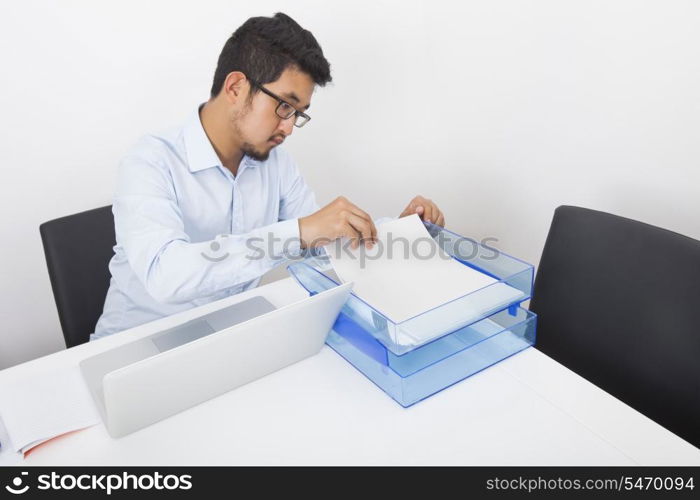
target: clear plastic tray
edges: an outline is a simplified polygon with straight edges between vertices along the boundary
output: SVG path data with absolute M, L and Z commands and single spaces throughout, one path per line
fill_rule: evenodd
M 374 337 L 392 353 L 399 355 L 409 352 L 442 336 L 447 335 L 503 309 L 529 299 L 532 291 L 534 272 L 533 266 L 484 244 L 479 243 L 432 224 L 426 224 L 429 233 L 438 243 L 441 249 L 458 261 L 490 276 L 498 281 L 412 318 L 398 323 L 392 321 L 380 311 L 353 294 L 344 308 L 345 314 Z M 307 290 L 322 289 L 338 284 L 339 280 L 334 272 L 329 258 L 324 255 L 306 259 L 288 266 L 288 270 Z M 416 292 L 421 291 L 418 283 Z
M 326 343 L 400 404 L 407 407 L 456 383 L 534 344 L 536 328 L 536 314 L 518 306 L 514 311 L 503 311 L 398 357 L 378 344 L 372 347 L 371 340 L 360 332 L 356 335 L 336 323 Z
M 427 225 L 430 233 L 445 251 L 462 263 L 496 278 L 497 282 L 401 323 L 395 323 L 356 296 L 350 295 L 327 338 L 327 344 L 403 406 L 407 407 L 445 388 L 534 344 L 536 333 L 536 315 L 519 305 L 530 298 L 534 273 L 533 266 L 436 226 Z M 290 273 L 311 295 L 339 285 L 328 257 L 312 257 L 288 266 Z

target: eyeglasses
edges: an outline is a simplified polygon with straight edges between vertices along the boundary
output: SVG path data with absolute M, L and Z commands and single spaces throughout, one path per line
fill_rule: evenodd
M 275 111 L 278 117 L 286 120 L 295 115 L 294 125 L 297 127 L 303 127 L 311 118 L 311 117 L 295 108 L 290 104 L 275 94 L 264 87 L 259 83 L 253 79 L 249 78 L 250 83 L 272 98 L 278 101 L 278 104 Z

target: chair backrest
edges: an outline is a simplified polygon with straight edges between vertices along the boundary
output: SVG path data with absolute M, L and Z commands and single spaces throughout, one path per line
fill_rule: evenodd
M 115 237 L 114 222 L 110 205 L 49 221 L 39 225 L 51 284 L 66 345 L 70 347 L 87 342 L 103 310 L 104 303 L 110 280 L 109 262 L 114 253 Z
M 700 260 L 700 241 L 650 225 L 605 213 L 577 207 L 563 206 L 556 209 L 537 273 L 531 307 L 538 315 L 537 347 L 543 352 L 696 446 L 700 446 L 700 326 Z

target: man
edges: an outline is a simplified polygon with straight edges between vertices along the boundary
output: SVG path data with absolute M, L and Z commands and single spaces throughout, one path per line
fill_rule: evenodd
M 137 143 L 120 164 L 113 206 L 117 244 L 109 268 L 112 276 L 103 311 L 91 340 L 253 288 L 263 274 L 280 262 L 280 255 L 295 256 L 341 237 L 350 238 L 355 249 L 360 244 L 371 245 L 377 233 L 370 215 L 342 196 L 320 209 L 291 157 L 278 146 L 291 135 L 294 127 L 302 127 L 311 118 L 306 114 L 316 85 L 322 86 L 331 81 L 329 64 L 314 36 L 285 14 L 279 13 L 272 18 L 258 17 L 249 19 L 229 38 L 220 54 L 209 100 L 181 127 L 159 135 L 148 135 Z M 432 201 L 416 196 L 400 216 L 418 213 L 422 218 L 444 226 L 444 216 Z

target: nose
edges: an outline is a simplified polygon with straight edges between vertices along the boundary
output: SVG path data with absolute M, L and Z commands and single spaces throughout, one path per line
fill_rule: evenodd
M 292 134 L 294 127 L 294 122 L 297 116 L 293 115 L 292 116 L 292 117 L 285 119 L 281 119 L 280 122 L 280 128 L 283 132 L 285 136 L 288 136 Z

